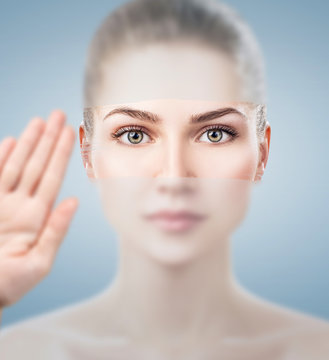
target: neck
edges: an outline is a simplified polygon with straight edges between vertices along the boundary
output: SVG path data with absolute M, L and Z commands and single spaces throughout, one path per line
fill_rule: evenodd
M 235 321 L 240 321 L 237 317 L 237 301 L 239 297 L 239 291 L 234 281 L 231 269 L 230 254 L 230 243 L 227 239 L 219 241 L 219 246 L 197 258 L 183 264 L 165 264 L 131 249 L 127 249 L 121 244 L 119 268 L 116 278 L 110 289 L 116 316 L 129 328 L 129 335 L 142 341 L 146 339 L 154 343 L 158 341 L 165 342 L 179 341 L 183 339 L 200 338 L 200 335 L 227 333 L 236 325 Z

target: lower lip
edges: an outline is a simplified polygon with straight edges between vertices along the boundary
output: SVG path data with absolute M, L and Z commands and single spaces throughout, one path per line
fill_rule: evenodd
M 167 218 L 163 217 L 163 218 L 158 217 L 160 218 L 155 218 L 151 219 L 152 222 L 162 230 L 164 231 L 177 232 L 183 232 L 188 230 L 192 228 L 202 221 L 202 219 L 200 218 L 185 217 L 181 217 L 174 219 Z

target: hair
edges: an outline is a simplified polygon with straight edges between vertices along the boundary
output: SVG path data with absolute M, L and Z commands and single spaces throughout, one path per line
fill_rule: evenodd
M 102 64 L 106 63 L 122 49 L 160 42 L 170 43 L 179 40 L 200 40 L 204 43 L 223 51 L 235 61 L 238 73 L 242 81 L 244 96 L 258 104 L 256 110 L 256 128 L 258 139 L 263 139 L 266 121 L 265 90 L 265 69 L 262 55 L 255 37 L 246 22 L 229 6 L 217 0 L 133 0 L 117 8 L 106 17 L 94 35 L 88 49 L 84 81 L 84 114 L 83 123 L 87 138 L 91 139 L 93 134 L 94 118 L 93 111 L 87 107 L 97 105 L 97 94 L 101 90 L 103 75 Z

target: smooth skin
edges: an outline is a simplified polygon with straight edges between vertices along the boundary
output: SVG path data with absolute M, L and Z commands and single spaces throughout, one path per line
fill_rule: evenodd
M 52 207 L 58 195 L 65 173 L 75 140 L 75 132 L 72 126 L 65 125 L 66 117 L 62 110 L 54 110 L 46 123 L 41 117 L 36 117 L 31 120 L 19 138 L 7 137 L 0 143 L 0 307 L 3 308 L 14 304 L 43 279 L 49 273 L 60 245 L 67 231 L 78 204 L 78 199 L 74 197 L 66 198 L 54 210 Z

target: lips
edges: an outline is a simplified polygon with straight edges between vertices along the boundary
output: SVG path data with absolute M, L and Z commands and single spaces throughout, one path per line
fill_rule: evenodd
M 145 216 L 149 219 L 155 220 L 156 219 L 160 219 L 170 221 L 189 219 L 196 220 L 200 220 L 205 217 L 204 216 L 200 214 L 190 212 L 186 211 L 172 212 L 174 211 L 167 211 L 163 210 L 165 211 L 161 211 Z
M 147 219 L 152 221 L 152 223 L 162 230 L 166 231 L 177 232 L 185 231 L 193 227 L 206 217 L 200 214 L 195 213 L 188 211 L 180 211 L 176 212 L 164 210 L 146 216 Z

